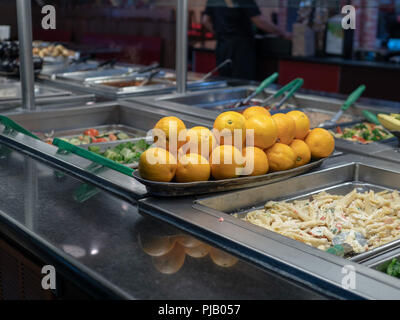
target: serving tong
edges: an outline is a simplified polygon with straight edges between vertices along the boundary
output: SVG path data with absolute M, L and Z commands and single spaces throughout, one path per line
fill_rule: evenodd
M 319 125 L 320 128 L 331 127 L 335 126 L 337 122 L 342 116 L 344 112 L 345 111 L 349 109 L 359 98 L 365 90 L 366 86 L 364 85 L 360 85 L 356 90 L 352 92 L 344 103 L 341 107 L 341 108 L 331 119 L 324 122 Z
M 233 107 L 234 108 L 238 108 L 241 106 L 248 104 L 251 100 L 252 99 L 261 93 L 266 88 L 272 84 L 274 82 L 275 82 L 279 75 L 278 73 L 274 73 L 263 81 L 256 89 L 255 91 L 245 98 L 238 101 Z
M 356 254 L 356 253 L 354 249 L 351 245 L 346 242 L 347 237 L 350 235 L 350 231 L 348 232 L 342 232 L 334 237 L 333 236 L 332 242 L 333 246 L 327 249 L 326 252 L 342 257 L 350 256 Z M 367 245 L 367 239 L 359 232 L 354 232 L 354 238 L 356 242 L 358 242 L 359 245 L 363 247 Z
M 221 63 L 212 70 L 203 76 L 200 80 L 200 81 L 204 81 L 213 75 L 213 74 L 224 66 L 232 63 L 232 61 L 231 59 L 227 59 Z
M 274 109 L 278 109 L 288 100 L 301 88 L 305 81 L 301 78 L 296 78 L 284 86 L 274 94 L 270 96 L 266 99 L 260 102 L 259 101 L 259 105 L 265 107 L 270 105 L 273 100 L 280 97 L 284 95 L 282 99 L 275 105 L 274 104 Z

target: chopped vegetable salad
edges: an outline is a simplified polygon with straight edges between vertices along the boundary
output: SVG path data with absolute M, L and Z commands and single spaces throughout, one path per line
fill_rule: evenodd
M 352 127 L 344 128 L 338 127 L 331 133 L 337 138 L 359 142 L 365 144 L 378 141 L 389 139 L 395 137 L 382 126 L 369 123 L 365 122 L 356 125 Z

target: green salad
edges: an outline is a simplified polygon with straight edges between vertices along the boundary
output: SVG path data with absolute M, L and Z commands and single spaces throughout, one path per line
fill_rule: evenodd
M 387 274 L 395 277 L 400 278 L 400 260 L 398 260 L 395 258 L 394 258 L 389 265 L 386 270 L 386 272 Z
M 356 125 L 352 127 L 342 129 L 340 126 L 336 128 L 335 132 L 331 133 L 337 138 L 353 141 L 359 142 L 365 144 L 384 140 L 389 139 L 395 137 L 391 133 L 386 130 L 383 126 L 377 125 L 370 123 L 365 122 Z
M 91 146 L 87 149 L 90 151 L 105 157 L 118 163 L 125 164 L 131 164 L 139 162 L 139 159 L 142 153 L 147 150 L 151 146 L 143 139 L 136 142 L 130 142 L 122 143 L 113 148 L 109 148 L 104 151 L 103 152 L 99 146 Z

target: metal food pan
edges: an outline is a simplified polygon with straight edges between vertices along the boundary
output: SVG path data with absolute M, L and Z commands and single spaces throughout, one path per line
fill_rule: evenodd
M 263 207 L 267 201 L 290 201 L 308 198 L 312 195 L 324 191 L 334 194 L 339 194 L 343 195 L 351 191 L 356 188 L 361 191 L 372 190 L 378 191 L 389 190 L 400 190 L 400 173 L 392 170 L 359 163 L 352 163 L 338 166 L 337 166 L 279 182 L 255 188 L 238 191 L 199 199 L 194 202 L 194 207 L 202 211 L 221 215 L 237 213 L 239 217 L 243 218 L 248 212 Z M 357 255 L 348 259 L 357 262 L 367 260 L 374 256 L 391 250 L 400 246 L 400 240 L 397 240 L 363 253 Z M 244 225 L 248 229 L 258 233 L 262 233 L 267 236 L 273 232 L 239 219 L 239 223 Z
M 163 80 L 162 77 L 155 77 L 152 79 L 150 84 L 142 86 L 135 85 L 129 86 L 130 85 L 118 87 L 109 84 L 115 83 L 119 83 L 140 82 L 145 80 L 147 74 L 141 74 L 143 75 L 138 75 L 122 77 L 107 78 L 107 79 L 91 81 L 85 81 L 85 85 L 94 88 L 105 91 L 112 92 L 118 94 L 130 93 L 135 92 L 145 91 L 159 89 L 164 89 L 174 87 L 174 84 L 175 83 Z
M 110 142 L 99 143 L 95 143 L 83 145 L 80 145 L 80 147 L 87 149 L 92 146 L 96 146 L 99 147 L 101 152 L 105 152 L 108 148 L 113 148 L 123 143 L 130 142 L 137 142 L 141 140 L 145 140 L 149 143 L 153 143 L 153 140 L 145 137 L 144 137 L 135 138 L 123 140 L 114 141 Z M 124 165 L 131 168 L 135 169 L 138 168 L 139 163 L 137 162 L 133 162 L 135 163 L 127 164 L 122 164 Z
M 250 95 L 253 91 L 252 88 L 242 88 L 233 88 L 209 91 L 210 92 L 192 94 L 183 96 L 160 98 L 159 100 L 163 101 L 170 102 L 181 105 L 185 105 L 212 110 L 220 111 L 224 110 L 228 107 L 234 105 L 238 100 L 243 99 Z M 271 95 L 265 92 L 261 92 L 257 97 L 258 98 L 251 101 L 260 101 L 266 98 Z M 228 108 L 229 110 L 232 108 Z
M 95 126 L 89 127 L 72 129 L 68 130 L 63 130 L 57 131 L 53 130 L 49 132 L 39 132 L 35 133 L 38 137 L 42 139 L 51 138 L 72 138 L 79 135 L 82 135 L 85 130 L 92 129 L 96 129 L 99 131 L 107 132 L 110 131 L 122 131 L 127 134 L 131 138 L 136 138 L 145 137 L 147 132 L 134 128 L 127 125 L 119 124 L 108 124 L 106 125 Z M 126 139 L 124 140 L 119 140 L 116 142 L 123 142 L 128 140 Z M 99 143 L 95 143 L 97 144 L 92 145 L 99 145 Z
M 134 72 L 140 68 L 116 66 L 112 68 L 107 68 L 91 70 L 82 71 L 66 72 L 54 75 L 58 79 L 73 81 L 78 82 L 93 81 L 97 80 L 99 81 L 108 79 L 112 77 L 119 77 L 125 74 L 130 74 Z
M 391 251 L 385 252 L 370 259 L 363 262 L 362 264 L 368 267 L 381 271 L 385 271 L 385 270 L 390 262 L 391 262 L 393 258 L 400 259 L 400 248 L 397 248 Z
M 377 144 L 390 144 L 394 147 L 397 146 L 399 141 L 397 137 L 393 136 L 395 137 L 379 141 L 371 142 L 367 144 L 364 144 L 360 142 L 347 140 L 342 138 L 339 138 L 335 137 L 335 141 L 340 141 L 344 143 L 348 143 L 352 145 L 357 145 L 362 147 L 365 146 Z M 340 127 L 341 129 L 350 128 L 358 124 L 360 124 L 364 122 L 369 122 L 365 120 L 364 120 L 354 123 L 346 123 L 337 125 L 328 129 L 333 130 L 337 127 Z

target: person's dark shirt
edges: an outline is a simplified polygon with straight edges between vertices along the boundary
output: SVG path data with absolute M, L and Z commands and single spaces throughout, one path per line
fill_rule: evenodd
M 251 18 L 260 15 L 261 13 L 257 5 L 254 0 L 231 0 L 234 6 L 229 8 L 224 0 L 208 0 L 204 14 L 210 16 L 217 38 L 229 36 L 253 37 L 254 33 L 252 25 Z

